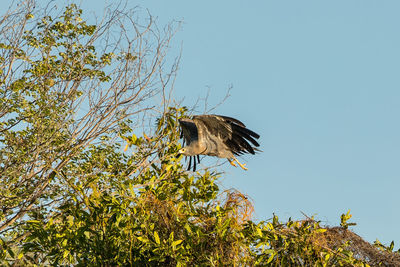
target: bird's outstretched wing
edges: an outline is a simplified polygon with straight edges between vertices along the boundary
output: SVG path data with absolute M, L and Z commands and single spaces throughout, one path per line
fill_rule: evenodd
M 181 134 L 181 139 L 182 137 L 184 138 L 184 142 L 189 146 L 192 141 L 198 140 L 198 130 L 196 124 L 191 119 L 183 118 L 184 119 L 180 119 L 179 122 L 181 126 L 182 131 Z
M 259 143 L 254 139 L 258 139 L 260 136 L 256 133 L 246 128 L 246 126 L 240 121 L 236 119 L 230 117 L 217 115 L 200 115 L 192 117 L 194 121 L 197 120 L 204 124 L 206 133 L 202 133 L 216 136 L 219 139 L 231 150 L 233 154 L 238 155 L 242 154 L 247 153 L 255 154 L 256 147 L 259 147 Z

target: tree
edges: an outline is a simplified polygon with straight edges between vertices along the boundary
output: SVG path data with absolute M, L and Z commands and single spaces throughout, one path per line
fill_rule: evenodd
M 4 231 L 29 212 L 42 209 L 51 204 L 59 189 L 60 171 L 77 155 L 83 151 L 93 142 L 104 136 L 112 136 L 113 131 L 124 126 L 126 119 L 150 109 L 146 100 L 161 92 L 174 72 L 164 74 L 162 69 L 164 63 L 165 51 L 172 35 L 171 29 L 162 34 L 154 28 L 152 18 L 148 18 L 147 24 L 139 25 L 134 21 L 135 13 L 131 11 L 121 12 L 122 8 L 109 11 L 98 25 L 88 25 L 81 17 L 82 11 L 73 4 L 67 7 L 61 15 L 50 16 L 57 11 L 49 6 L 43 10 L 36 10 L 34 1 L 25 1 L 14 9 L 10 9 L 1 19 L 0 70 L 1 79 L 0 100 L 0 138 L 2 146 L 0 152 L 0 169 L 3 179 L 3 186 L 0 190 L 0 231 Z M 113 32 L 116 27 L 119 31 L 117 36 Z M 34 19 L 36 13 L 41 17 Z
M 6 13 L 0 21 L 1 36 L 0 55 L 1 73 L 0 96 L 0 169 L 1 177 L 0 200 L 0 261 L 5 265 L 150 266 L 218 266 L 222 265 L 323 266 L 339 265 L 348 266 L 363 266 L 367 263 L 397 263 L 398 255 L 392 252 L 393 247 L 379 246 L 383 250 L 371 261 L 373 255 L 354 250 L 355 236 L 348 230 L 350 214 L 342 216 L 342 226 L 338 228 L 323 227 L 312 218 L 301 221 L 280 222 L 275 215 L 272 221 L 252 222 L 251 217 L 253 207 L 247 197 L 235 190 L 220 191 L 217 181 L 221 174 L 213 169 L 204 169 L 194 173 L 186 171 L 176 153 L 180 149 L 178 119 L 186 115 L 187 108 L 172 105 L 168 97 L 177 69 L 176 60 L 166 72 L 166 53 L 175 28 L 169 26 L 163 31 L 158 30 L 151 17 L 143 24 L 135 12 L 121 6 L 108 12 L 104 19 L 91 26 L 82 17 L 82 11 L 74 4 L 68 6 L 60 13 L 50 5 L 42 9 L 37 8 L 33 1 L 27 1 Z M 153 108 L 159 94 L 162 108 Z M 347 238 L 335 238 L 345 233 Z

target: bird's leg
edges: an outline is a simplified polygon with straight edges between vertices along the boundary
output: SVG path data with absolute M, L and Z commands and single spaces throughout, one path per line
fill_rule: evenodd
M 244 166 L 247 164 L 241 164 L 236 157 L 233 157 L 233 158 L 239 165 L 243 170 L 247 170 L 248 169 Z
M 232 160 L 228 158 L 227 159 L 232 166 L 237 167 L 237 166 L 234 161 L 235 160 Z
M 191 162 L 192 158 L 193 157 L 189 156 L 189 160 L 188 169 L 187 168 L 188 172 L 191 168 Z

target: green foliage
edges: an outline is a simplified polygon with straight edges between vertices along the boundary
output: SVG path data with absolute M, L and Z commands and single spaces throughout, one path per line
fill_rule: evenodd
M 246 226 L 246 231 L 251 237 L 256 248 L 252 253 L 255 259 L 255 264 L 263 266 L 265 265 L 278 266 L 367 266 L 365 262 L 355 258 L 353 253 L 348 248 L 346 243 L 333 248 L 329 243 L 329 239 L 333 238 L 329 236 L 329 228 L 320 227 L 320 222 L 316 221 L 312 218 L 301 221 L 292 221 L 291 219 L 286 223 L 280 223 L 275 215 L 271 222 L 262 222 L 258 224 L 250 223 Z
M 33 76 L 46 76 L 46 80 L 55 78 L 66 80 L 72 80 L 86 78 L 92 79 L 96 77 L 102 82 L 110 80 L 110 77 L 106 75 L 104 71 L 96 69 L 99 66 L 109 65 L 115 54 L 109 53 L 102 54 L 100 58 L 96 55 L 96 51 L 93 45 L 77 42 L 78 39 L 85 39 L 93 35 L 96 29 L 96 25 L 88 25 L 81 19 L 82 10 L 77 8 L 75 4 L 68 5 L 63 14 L 55 22 L 51 16 L 47 16 L 43 18 L 38 22 L 36 30 L 27 31 L 23 37 L 26 41 L 28 46 L 40 49 L 44 55 L 39 60 L 31 61 L 32 67 L 24 72 Z M 53 83 L 58 82 L 54 79 Z M 49 73 L 49 69 L 53 70 Z
M 328 247 L 324 236 L 326 229 L 313 219 L 281 223 L 275 215 L 272 221 L 255 223 L 251 221 L 251 204 L 239 191 L 221 192 L 216 184 L 219 174 L 208 171 L 193 173 L 186 172 L 176 155 L 180 147 L 178 142 L 177 119 L 184 115 L 185 108 L 173 108 L 157 122 L 157 132 L 152 137 L 124 137 L 130 141 L 129 154 L 124 153 L 119 145 L 105 140 L 96 146 L 92 146 L 86 151 L 73 159 L 58 176 L 63 186 L 62 202 L 53 209 L 36 214 L 21 230 L 28 234 L 18 252 L 21 257 L 17 262 L 26 264 L 34 262 L 58 265 L 97 266 L 97 265 L 120 266 L 132 265 L 139 266 L 248 265 L 295 266 L 366 266 L 362 261 L 354 258 L 352 252 L 346 250 L 346 243 L 334 249 Z M 151 159 L 152 152 L 156 152 L 155 157 Z
M 81 11 L 74 4 L 65 8 L 64 14 L 55 20 L 48 16 L 41 19 L 32 29 L 21 31 L 21 36 L 9 43 L 0 43 L 0 48 L 2 71 L 0 81 L 0 138 L 1 142 L 0 159 L 0 171 L 4 178 L 3 185 L 0 189 L 2 212 L 0 210 L 0 221 L 13 214 L 15 208 L 21 204 L 21 199 L 31 199 L 31 204 L 36 200 L 35 193 L 41 185 L 47 185 L 50 181 L 44 177 L 54 165 L 63 161 L 76 147 L 76 141 L 71 130 L 75 115 L 74 102 L 83 94 L 77 87 L 79 81 L 87 79 L 97 79 L 101 82 L 111 79 L 99 68 L 109 64 L 113 56 L 109 52 L 98 57 L 93 46 L 78 42 L 90 37 L 96 29 L 96 25 L 87 25 L 80 17 Z M 28 13 L 25 18 L 32 19 L 32 14 Z
M 105 141 L 74 158 L 61 174 L 66 187 L 62 203 L 46 215 L 44 211 L 33 220 L 28 221 L 24 229 L 30 233 L 23 244 L 23 252 L 27 259 L 45 260 L 57 265 L 61 264 L 96 265 L 104 264 L 117 265 L 125 265 L 129 263 L 144 265 L 150 261 L 162 265 L 214 263 L 227 261 L 228 248 L 232 248 L 238 237 L 234 238 L 228 234 L 237 224 L 234 219 L 228 219 L 228 210 L 215 205 L 219 187 L 214 183 L 217 177 L 215 173 L 206 172 L 200 176 L 192 176 L 185 171 L 176 155 L 179 149 L 176 114 L 166 114 L 164 119 L 158 121 L 157 136 L 150 138 L 137 138 L 132 144 L 133 155 L 127 156 L 121 153 L 118 145 L 112 145 Z M 150 154 L 154 146 L 158 146 L 156 159 L 162 159 L 159 163 L 142 161 Z M 220 246 L 219 241 L 224 241 L 226 248 Z M 173 111 L 182 112 L 183 108 Z M 133 177 L 128 173 L 136 173 Z
M 357 224 L 355 223 L 350 223 L 346 222 L 350 219 L 351 219 L 352 215 L 350 213 L 350 209 L 346 214 L 342 214 L 341 217 L 341 221 L 340 226 L 344 228 L 344 229 L 348 229 L 349 226 L 353 226 Z
M 247 197 L 235 190 L 221 191 L 217 184 L 221 174 L 208 168 L 195 173 L 186 171 L 177 155 L 180 148 L 178 120 L 186 115 L 187 107 L 171 107 L 158 117 L 152 131 L 141 134 L 132 118 L 117 119 L 118 128 L 100 128 L 99 134 L 89 138 L 87 143 L 79 142 L 74 125 L 77 114 L 76 103 L 84 93 L 82 81 L 96 81 L 96 85 L 114 81 L 103 69 L 117 59 L 130 64 L 137 61 L 137 56 L 130 52 L 115 54 L 111 52 L 98 55 L 91 41 L 98 27 L 86 23 L 81 17 L 82 11 L 75 5 L 69 5 L 60 17 L 46 16 L 39 18 L 33 29 L 24 31 L 21 38 L 23 45 L 0 43 L 0 64 L 12 68 L 6 58 L 26 67 L 11 78 L 7 76 L 8 68 L 3 69 L 0 90 L 0 160 L 1 185 L 0 190 L 0 219 L 3 227 L 0 231 L 0 265 L 39 266 L 220 266 L 367 266 L 368 259 L 354 254 L 351 244 L 338 235 L 339 230 L 348 233 L 350 213 L 341 216 L 341 228 L 322 227 L 314 218 L 283 223 L 275 216 L 269 221 L 254 222 L 251 217 L 253 208 Z M 376 246 L 388 253 L 393 253 L 394 244 L 386 247 L 377 241 Z M 93 128 L 83 128 L 85 133 L 99 129 L 96 119 Z M 23 17 L 28 21 L 35 17 L 28 10 Z M 116 107 L 112 105 L 100 110 L 104 112 Z M 111 100 L 121 96 L 119 92 Z
M 382 244 L 378 239 L 374 241 L 374 246 L 378 248 L 379 250 L 391 253 L 392 252 L 394 252 L 394 241 L 391 242 L 389 246 L 384 246 L 386 245 Z M 399 249 L 395 252 L 400 253 L 400 249 Z

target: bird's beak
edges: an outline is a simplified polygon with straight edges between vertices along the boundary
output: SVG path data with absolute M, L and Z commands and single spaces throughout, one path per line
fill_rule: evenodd
M 183 153 L 182 154 L 182 149 L 180 149 L 176 155 L 176 158 L 180 158 L 181 157 Z

